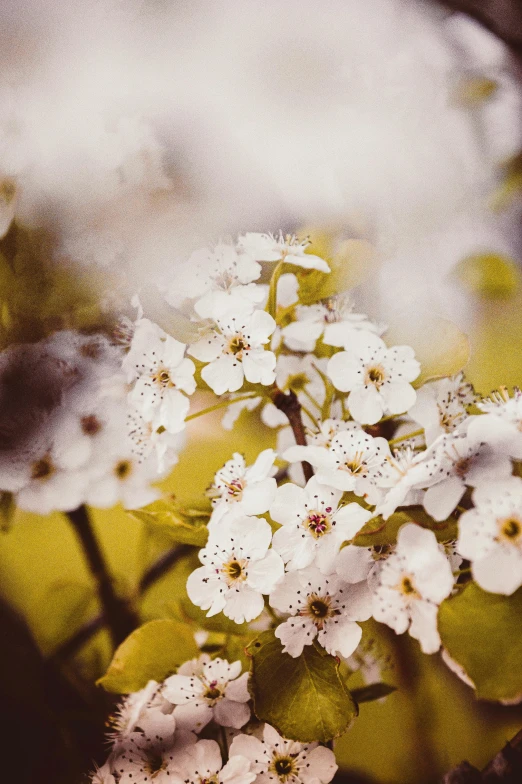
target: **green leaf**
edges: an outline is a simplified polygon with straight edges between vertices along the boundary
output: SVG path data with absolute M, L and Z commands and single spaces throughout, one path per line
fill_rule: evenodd
M 378 700 L 396 691 L 396 687 L 385 683 L 379 682 L 380 683 L 375 683 L 359 688 L 352 690 L 351 693 L 353 698 L 357 704 Z
M 136 629 L 117 649 L 106 673 L 97 683 L 107 691 L 115 693 L 128 693 L 137 691 L 144 687 L 151 679 L 161 681 L 175 672 L 182 663 L 199 655 L 199 650 L 194 640 L 193 631 L 188 625 L 172 620 L 153 620 Z
M 392 514 L 385 522 L 381 516 L 371 518 L 356 535 L 351 543 L 357 546 L 365 547 L 390 545 L 396 542 L 398 532 L 401 526 L 409 522 L 414 522 L 422 527 L 432 530 L 438 541 L 444 542 L 454 539 L 457 533 L 457 522 L 452 518 L 442 522 L 436 522 L 419 506 L 413 506 Z
M 249 688 L 252 695 L 255 715 L 261 720 L 270 723 L 286 738 L 303 742 L 318 741 L 324 743 L 344 733 L 357 713 L 357 708 L 351 695 L 339 675 L 339 667 L 337 659 L 312 645 L 305 646 L 303 653 L 300 657 L 294 658 L 283 652 L 281 644 L 272 631 L 267 631 L 258 636 L 248 647 L 248 652 L 252 657 Z
M 141 509 L 128 512 L 131 516 L 150 526 L 160 527 L 168 534 L 172 541 L 180 543 L 203 547 L 206 543 L 208 536 L 207 524 L 209 515 L 199 510 L 179 510 L 173 502 L 159 500 Z
M 51 584 L 36 608 L 34 624 L 38 630 L 38 636 L 39 644 L 45 656 L 51 655 L 58 647 L 72 636 L 85 623 L 95 615 L 97 602 L 93 586 L 71 581 L 60 580 Z
M 367 240 L 347 239 L 336 244 L 335 252 L 329 254 L 325 257 L 330 267 L 330 273 L 326 273 L 316 270 L 307 270 L 301 269 L 296 272 L 299 283 L 299 292 L 300 302 L 307 305 L 349 290 L 360 284 L 367 275 L 369 268 L 373 268 L 376 258 L 375 248 Z M 314 247 L 310 246 L 310 252 L 318 252 Z
M 472 581 L 462 592 L 444 601 L 439 610 L 438 625 L 443 645 L 454 660 L 462 666 L 475 685 L 477 697 L 490 700 L 512 700 L 522 695 L 522 588 L 509 597 L 485 592 Z
M 504 299 L 512 297 L 520 287 L 521 276 L 517 263 L 510 257 L 500 253 L 481 253 L 471 255 L 461 260 L 452 273 L 472 292 L 489 299 Z

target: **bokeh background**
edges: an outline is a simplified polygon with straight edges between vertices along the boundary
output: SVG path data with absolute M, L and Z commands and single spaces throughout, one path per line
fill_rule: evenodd
M 61 326 L 103 327 L 136 290 L 152 290 L 158 306 L 175 264 L 199 245 L 244 230 L 302 230 L 330 253 L 347 236 L 366 240 L 374 247 L 371 261 L 354 271 L 355 299 L 372 318 L 396 322 L 416 336 L 431 329 L 433 315 L 451 319 L 468 334 L 472 351 L 466 374 L 479 392 L 522 383 L 522 237 L 520 224 L 522 183 L 522 14 L 518 2 L 424 2 L 413 0 L 289 0 L 285 3 L 226 0 L 70 0 L 3 0 L 0 6 L 0 333 L 3 347 L 14 340 L 33 340 Z M 65 643 L 99 614 L 93 585 L 74 534 L 63 515 L 41 516 L 18 513 L 0 540 L 0 735 L 2 770 L 15 771 L 17 783 L 77 784 L 99 754 L 107 697 L 91 687 L 110 659 L 109 640 L 102 629 L 72 651 Z M 348 780 L 389 784 L 430 784 L 463 758 L 481 768 L 522 725 L 522 707 L 483 704 L 435 657 L 420 656 L 409 638 L 393 640 L 382 631 L 382 654 L 397 663 L 384 671 L 384 679 L 400 687 L 385 701 L 363 705 L 359 719 L 335 748 Z M 188 504 L 197 504 L 215 471 L 237 450 L 251 459 L 275 437 L 246 413 L 232 432 L 223 434 L 219 413 L 189 424 L 187 448 L 163 489 Z M 96 530 L 121 591 L 137 598 L 143 573 L 171 544 L 164 532 L 149 529 L 122 509 L 94 514 Z M 184 578 L 176 568 L 138 597 L 143 619 L 167 616 Z M 7 261 L 15 247 L 26 262 L 16 277 Z

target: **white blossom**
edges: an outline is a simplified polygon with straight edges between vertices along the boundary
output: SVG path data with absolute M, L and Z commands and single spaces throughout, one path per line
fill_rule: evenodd
M 258 784 L 313 784 L 328 784 L 332 779 L 337 769 L 334 753 L 329 749 L 316 743 L 304 744 L 283 739 L 274 728 L 265 723 L 262 740 L 251 735 L 239 734 L 234 738 L 230 747 L 230 756 L 241 755 L 250 760 L 253 772 L 257 774 L 256 780 Z
M 251 316 L 231 315 L 216 319 L 217 326 L 205 334 L 200 340 L 189 347 L 189 353 L 200 361 L 207 363 L 201 372 L 202 378 L 216 394 L 220 395 L 228 391 L 233 392 L 241 388 L 245 379 L 251 383 L 272 384 L 275 379 L 276 354 L 264 348 L 275 328 L 275 320 L 266 311 L 255 311 Z
M 226 727 L 241 728 L 250 719 L 250 709 L 247 703 L 250 698 L 247 686 L 248 673 L 241 674 L 241 662 L 237 661 L 232 663 L 220 658 L 211 660 L 209 655 L 203 653 L 199 658 L 183 663 L 175 674 L 165 680 L 162 690 L 163 697 L 175 706 L 173 714 L 178 728 L 199 732 L 213 719 L 216 723 Z
M 177 760 L 185 744 L 195 743 L 195 736 L 186 732 L 175 732 L 175 721 L 171 715 L 165 715 L 159 711 L 154 714 L 154 721 L 149 724 L 146 731 L 132 733 L 119 747 L 111 763 L 112 769 L 118 776 L 118 784 L 146 784 L 152 780 L 157 784 L 168 784 L 172 779 L 172 775 L 177 769 Z
M 98 768 L 91 774 L 90 781 L 91 784 L 116 784 L 116 780 L 113 775 L 111 771 L 110 765 L 107 763 L 102 766 L 103 767 Z
M 506 453 L 516 459 L 522 459 L 522 393 L 520 389 L 514 388 L 513 397 L 510 398 L 506 388 L 502 387 L 496 392 L 492 393 L 491 397 L 476 404 L 485 414 L 473 418 L 469 425 L 468 432 L 470 436 L 476 440 L 486 442 L 491 446 Z
M 158 699 L 159 683 L 151 679 L 144 688 L 125 697 L 111 716 L 108 723 L 110 730 L 108 735 L 114 745 L 118 746 L 129 738 L 134 732 L 146 730 L 151 718 L 153 723 L 157 711 L 161 709 Z M 170 717 L 164 721 L 160 719 L 166 729 L 171 724 L 171 735 L 175 729 L 175 721 Z
M 319 483 L 345 491 L 353 491 L 358 495 L 367 497 L 370 504 L 376 500 L 372 496 L 375 486 L 374 480 L 383 467 L 389 455 L 389 448 L 386 439 L 369 435 L 353 422 L 344 423 L 339 419 L 340 425 L 337 434 L 332 437 L 328 446 L 319 446 L 312 443 L 306 446 L 295 446 L 283 452 L 283 459 L 293 462 L 307 460 L 316 470 L 316 478 Z M 326 420 L 327 424 L 337 420 Z M 323 422 L 321 431 L 325 426 Z
M 282 334 L 286 347 L 296 351 L 314 351 L 317 340 L 322 336 L 324 344 L 340 347 L 345 347 L 349 346 L 353 332 L 359 330 L 381 334 L 384 328 L 374 324 L 363 314 L 353 313 L 353 304 L 349 295 L 344 294 L 331 297 L 322 302 L 307 306 L 297 305 L 295 312 L 296 319 L 282 329 Z
M 328 573 L 332 568 L 334 560 L 343 542 L 352 538 L 373 515 L 355 502 L 339 507 L 342 491 L 324 486 L 319 484 L 316 478 L 312 477 L 303 489 L 289 482 L 278 488 L 274 501 L 270 508 L 270 516 L 283 527 L 274 533 L 273 547 L 281 555 L 289 570 L 303 569 L 314 561 L 323 573 Z
M 176 759 L 176 767 L 174 775 L 169 778 L 177 784 L 235 784 L 250 784 L 256 779 L 256 775 L 252 768 L 251 761 L 244 756 L 237 754 L 230 753 L 228 762 L 223 766 L 219 744 L 213 740 L 199 740 Z
M 461 373 L 453 377 L 445 378 L 425 384 L 417 393 L 417 398 L 413 407 L 409 409 L 408 414 L 416 422 L 421 425 L 425 432 L 426 444 L 431 444 L 440 434 L 453 432 L 467 417 L 467 407 L 474 402 L 474 395 L 472 386 L 464 380 L 464 375 Z
M 457 549 L 460 555 L 471 561 L 473 578 L 486 591 L 510 595 L 522 585 L 522 480 L 518 477 L 509 477 L 508 479 L 485 482 L 474 490 L 472 497 L 474 508 L 463 513 L 459 519 L 459 531 Z
M 270 604 L 277 610 L 290 616 L 287 620 L 276 628 L 275 634 L 282 642 L 284 651 L 294 657 L 300 656 L 305 645 L 311 645 L 315 638 L 332 655 L 350 656 L 358 646 L 363 631 L 355 621 L 367 620 L 372 615 L 372 605 L 371 596 L 365 580 L 353 586 L 343 582 L 337 574 L 325 576 L 313 565 L 306 569 L 286 573 L 282 581 L 270 595 Z
M 384 414 L 398 414 L 406 411 L 415 403 L 416 393 L 410 383 L 420 374 L 420 365 L 414 357 L 413 349 L 408 346 L 396 346 L 388 348 L 382 339 L 373 333 L 361 331 L 352 336 L 349 343 L 349 348 L 334 355 L 328 362 L 327 374 L 338 391 L 350 392 L 347 402 L 350 413 L 355 420 L 364 424 L 374 424 L 380 420 Z
M 435 536 L 432 531 L 420 527 L 413 523 L 408 523 L 399 530 L 396 550 L 379 564 L 372 581 L 373 597 L 373 615 L 376 620 L 388 624 L 398 635 L 409 629 L 410 636 L 419 640 L 423 653 L 434 653 L 440 648 L 440 639 L 437 628 L 438 605 L 451 593 L 454 580 L 449 562 L 439 548 Z
M 135 382 L 129 396 L 130 403 L 141 412 L 145 420 L 153 423 L 156 428 L 162 427 L 171 433 L 177 433 L 184 429 L 190 403 L 187 395 L 193 394 L 197 385 L 194 378 L 195 367 L 193 362 L 185 356 L 185 345 L 164 332 L 159 326 L 145 318 L 138 321 L 130 349 L 123 362 L 123 367 L 129 382 Z
M 324 260 L 317 256 L 305 252 L 310 243 L 310 240 L 300 240 L 294 235 L 285 235 L 281 233 L 277 236 L 264 233 L 247 233 L 239 238 L 238 245 L 243 251 L 250 255 L 258 261 L 271 262 L 283 261 L 307 269 L 316 269 L 326 273 L 330 272 L 330 268 Z
M 253 465 L 247 467 L 244 456 L 238 453 L 234 453 L 233 458 L 227 462 L 216 474 L 213 482 L 207 493 L 212 500 L 213 511 L 208 529 L 221 520 L 226 511 L 232 509 L 246 515 L 259 515 L 267 512 L 273 500 L 276 490 L 276 480 L 272 477 L 274 461 L 276 457 L 275 450 L 267 449 L 260 453 Z
M 226 526 L 220 527 L 210 534 L 207 544 L 198 554 L 203 566 L 195 570 L 188 578 L 187 587 L 189 598 L 198 606 L 208 611 L 207 615 L 211 616 L 223 611 L 224 615 L 238 623 L 252 620 L 260 615 L 264 608 L 263 595 L 269 594 L 283 575 L 284 567 L 280 555 L 274 550 L 269 548 L 272 537 L 270 525 L 264 520 L 254 517 L 234 516 Z

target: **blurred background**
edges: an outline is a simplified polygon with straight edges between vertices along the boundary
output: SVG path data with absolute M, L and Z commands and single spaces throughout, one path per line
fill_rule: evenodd
M 445 3 L 416 0 L 264 0 L 69 0 L 3 0 L 0 6 L 0 332 L 2 349 L 14 341 L 33 341 L 61 327 L 103 328 L 139 288 L 152 283 L 158 305 L 177 263 L 201 245 L 245 230 L 301 230 L 329 254 L 348 236 L 366 240 L 373 246 L 372 261 L 353 271 L 356 303 L 372 317 L 399 324 L 404 334 L 429 334 L 433 317 L 447 317 L 468 334 L 472 351 L 466 373 L 479 392 L 522 383 L 522 334 L 519 327 L 522 302 L 522 8 L 516 0 L 449 0 Z M 110 707 L 107 696 L 92 687 L 111 657 L 108 637 L 100 627 L 93 585 L 72 530 L 62 515 L 43 517 L 18 512 L 0 539 L 0 739 L 2 767 L 16 773 L 16 783 L 76 784 L 103 755 L 103 719 Z M 481 768 L 522 725 L 522 707 L 480 703 L 437 657 L 419 656 L 414 642 L 380 634 L 381 658 L 388 663 L 382 678 L 400 688 L 384 701 L 363 705 L 355 725 L 335 747 L 347 781 L 387 784 L 430 784 L 463 758 Z M 152 580 L 147 570 L 172 545 L 164 531 L 149 529 L 122 509 L 95 515 L 96 529 L 121 592 L 138 600 L 142 619 L 168 616 L 184 582 L 184 563 Z M 224 435 L 218 416 L 190 423 L 187 448 L 163 488 L 187 504 L 197 504 L 215 471 L 237 450 L 251 459 L 274 438 L 245 413 L 234 431 Z

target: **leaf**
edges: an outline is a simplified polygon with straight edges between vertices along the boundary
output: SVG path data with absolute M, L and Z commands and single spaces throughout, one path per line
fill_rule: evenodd
M 357 708 L 350 693 L 339 676 L 339 665 L 335 658 L 319 650 L 313 645 L 306 646 L 301 657 L 295 658 L 283 652 L 281 644 L 272 631 L 267 631 L 258 636 L 248 647 L 248 652 L 252 657 L 249 689 L 252 695 L 255 716 L 273 725 L 283 737 L 302 742 L 318 741 L 324 743 L 344 733 L 357 713 Z
M 38 603 L 34 623 L 39 630 L 38 638 L 41 649 L 45 656 L 51 655 L 58 647 L 72 636 L 85 623 L 95 614 L 97 603 L 95 594 L 92 586 L 76 582 L 61 580 L 53 583 L 44 594 L 42 601 Z
M 438 541 L 444 542 L 454 539 L 457 534 L 457 524 L 455 519 L 451 518 L 442 522 L 436 522 L 419 506 L 413 506 L 394 513 L 385 522 L 381 516 L 371 518 L 356 535 L 351 543 L 357 546 L 365 547 L 390 545 L 396 542 L 398 532 L 401 526 L 409 522 L 414 522 L 422 527 L 432 530 Z
M 332 272 L 324 273 L 317 270 L 305 270 L 301 269 L 296 273 L 299 283 L 299 293 L 301 304 L 310 304 L 349 290 L 360 284 L 367 275 L 369 269 L 373 269 L 376 259 L 376 253 L 374 248 L 368 241 L 356 239 L 346 239 L 338 243 L 334 251 L 326 257 Z M 311 245 L 310 252 L 315 252 Z
M 171 674 L 185 661 L 198 656 L 199 650 L 194 640 L 193 631 L 188 625 L 172 620 L 152 620 L 135 630 L 117 649 L 106 673 L 97 683 L 107 691 L 115 693 L 128 693 L 140 690 L 151 680 L 162 681 Z
M 444 601 L 439 609 L 438 624 L 443 645 L 454 660 L 462 666 L 475 685 L 477 697 L 490 700 L 512 700 L 522 695 L 522 588 L 509 597 L 484 591 L 471 581 L 460 593 Z
M 517 263 L 509 256 L 499 253 L 482 253 L 471 255 L 460 261 L 452 273 L 471 291 L 484 297 L 492 299 L 504 299 L 512 297 L 520 289 L 521 276 Z
M 159 500 L 141 509 L 128 512 L 131 516 L 150 526 L 160 527 L 168 534 L 172 541 L 180 543 L 203 547 L 207 541 L 208 533 L 207 523 L 210 515 L 198 510 L 179 510 L 173 502 Z
M 383 698 L 396 691 L 396 687 L 385 683 L 379 682 L 355 689 L 351 691 L 351 695 L 357 704 L 374 701 Z
M 405 344 L 413 347 L 417 359 L 421 364 L 421 373 L 414 383 L 417 388 L 430 379 L 453 375 L 461 371 L 468 362 L 470 354 L 470 346 L 468 337 L 451 321 L 435 315 L 426 315 L 415 320 L 410 313 L 403 318 L 397 319 L 389 328 L 385 336 L 387 345 L 400 345 Z

